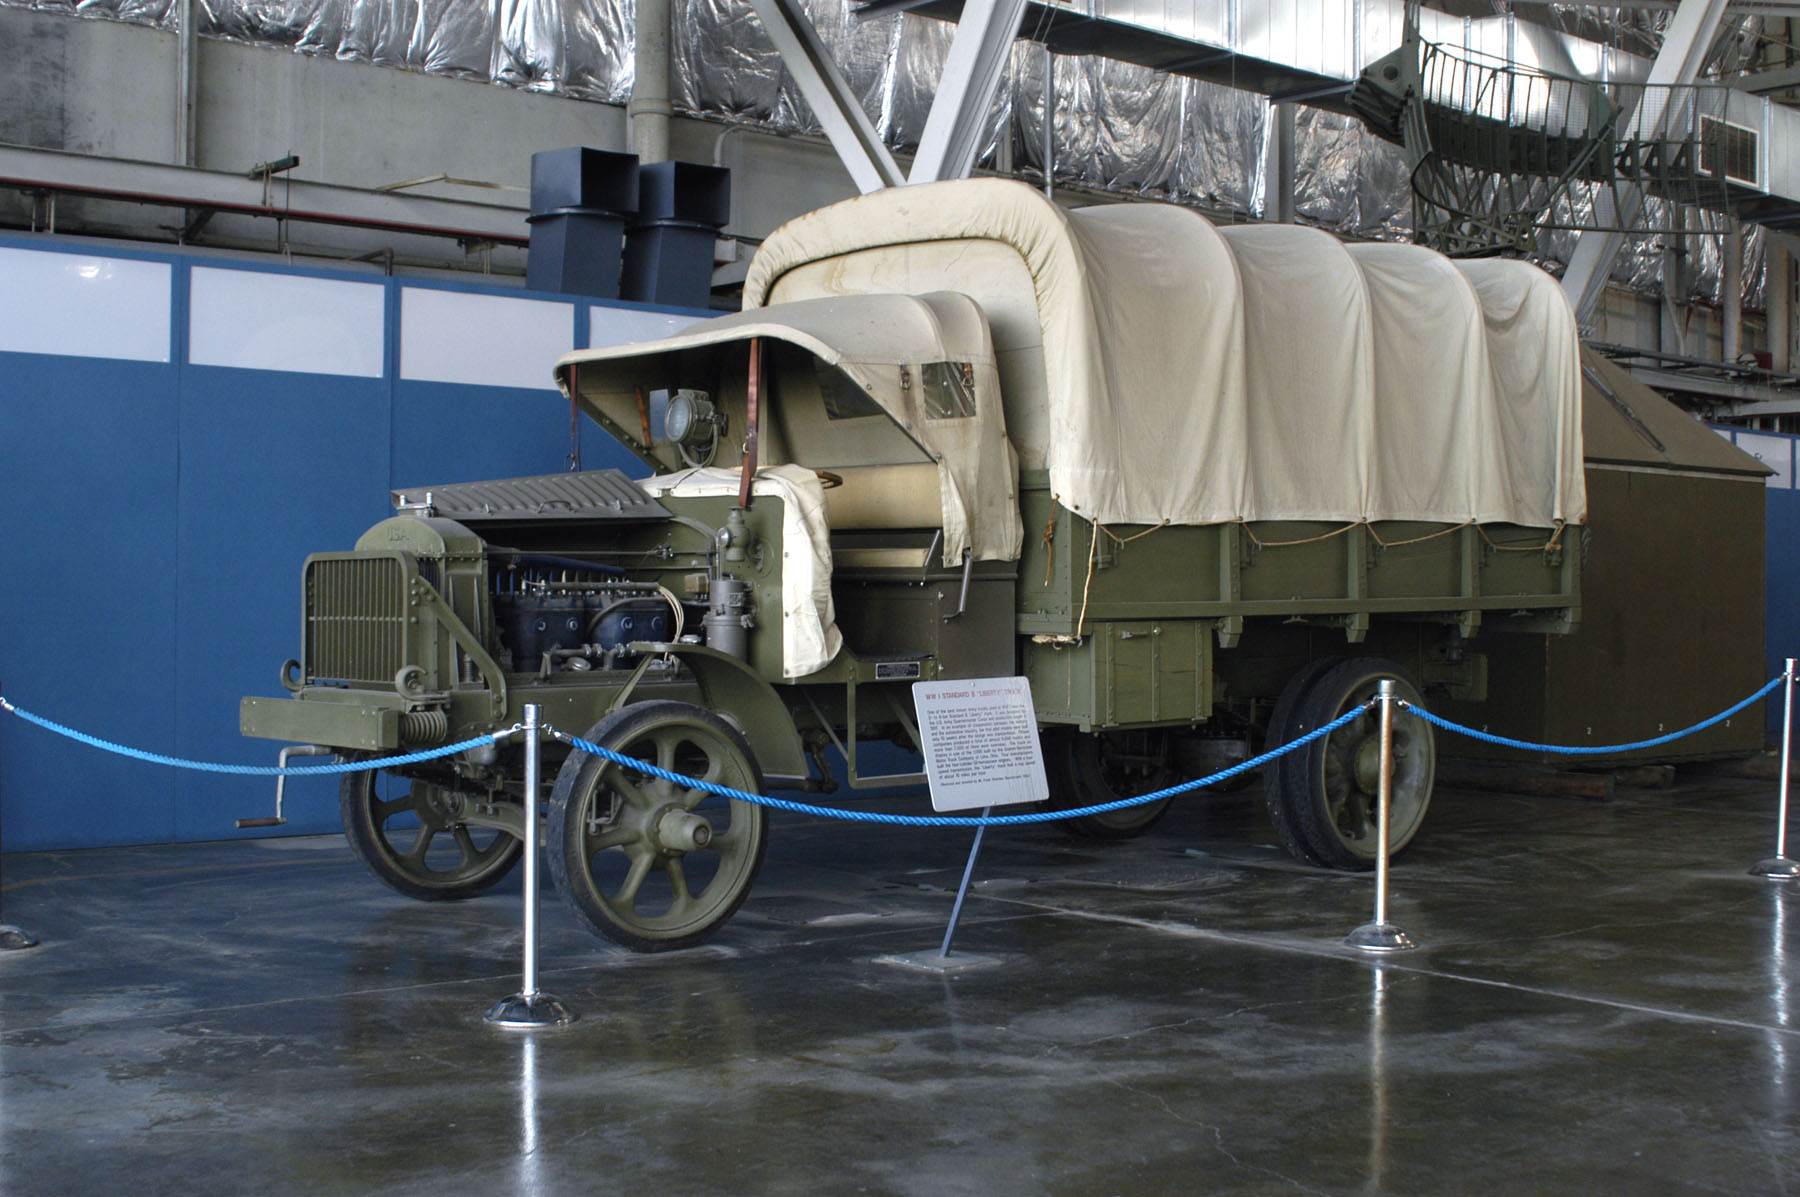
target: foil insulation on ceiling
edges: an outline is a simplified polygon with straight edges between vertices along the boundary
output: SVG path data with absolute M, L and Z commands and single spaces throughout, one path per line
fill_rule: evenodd
M 1274 109 L 1262 95 L 1099 57 L 1049 56 L 1040 45 L 1019 41 L 990 116 L 982 161 L 991 166 L 1008 139 L 1014 168 L 1042 174 L 1048 62 L 1055 181 L 1084 188 L 1193 202 L 1256 219 L 1267 207 Z M 252 43 L 285 45 L 306 53 L 615 104 L 627 103 L 633 86 L 634 0 L 196 0 L 202 35 Z M 745 0 L 674 0 L 671 91 L 678 111 L 783 131 L 813 131 L 818 126 Z M 947 23 L 901 14 L 859 22 L 847 0 L 804 0 L 812 21 L 882 136 L 892 147 L 910 149 L 920 138 L 954 30 Z M 1411 197 L 1403 155 L 1351 118 L 1303 107 L 1296 116 L 1296 210 L 1301 219 L 1350 235 L 1394 239 L 1410 231 Z M 1667 14 L 1552 5 L 1565 28 L 1636 53 L 1653 55 Z M 0 4 L 171 28 L 179 20 L 173 0 L 0 0 Z M 1661 237 L 1634 237 L 1619 259 L 1614 279 L 1640 289 L 1658 290 L 1667 260 Z M 1718 235 L 1689 238 L 1693 296 L 1716 302 L 1722 275 Z M 1540 236 L 1540 255 L 1552 265 L 1568 261 L 1575 234 L 1553 231 Z M 1746 25 L 1721 37 L 1720 55 L 1740 55 Z M 1746 254 L 1760 264 L 1761 230 L 1746 235 Z M 1745 271 L 1748 287 L 1760 291 L 1760 271 Z M 1715 227 L 1718 218 L 1702 213 L 1700 224 Z M 1579 196 L 1569 211 L 1585 216 Z

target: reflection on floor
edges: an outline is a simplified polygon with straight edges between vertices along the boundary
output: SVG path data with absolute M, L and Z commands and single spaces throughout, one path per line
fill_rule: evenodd
M 938 944 L 968 841 L 964 833 L 847 826 L 778 815 L 766 867 L 746 906 L 711 945 L 683 954 L 641 957 L 588 940 L 546 892 L 541 983 L 581 1015 L 563 1032 L 512 1034 L 483 1025 L 485 1008 L 518 987 L 518 887 L 454 906 L 408 903 L 373 884 L 336 837 L 7 856 L 0 921 L 23 924 L 43 945 L 0 956 L 0 1191 L 536 1191 L 984 1193 L 1240 1190 L 1788 1190 L 1800 1182 L 1800 886 L 1745 875 L 1773 847 L 1774 784 L 1688 776 L 1672 791 L 1624 790 L 1610 803 L 1441 791 L 1418 844 L 1396 864 L 1390 914 L 1420 948 L 1375 960 L 1340 945 L 1371 914 L 1371 880 L 1288 864 L 1248 794 L 1187 803 L 1138 841 L 1084 844 L 1047 827 L 990 834 L 957 948 L 1005 956 L 1003 966 L 944 976 L 875 962 Z

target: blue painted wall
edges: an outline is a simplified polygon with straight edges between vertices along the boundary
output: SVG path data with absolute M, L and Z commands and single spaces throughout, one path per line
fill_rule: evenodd
M 1799 437 L 1788 434 L 1753 431 L 1715 426 L 1715 430 L 1761 461 L 1774 472 L 1766 481 L 1765 572 L 1765 676 L 1775 677 L 1784 670 L 1787 656 L 1800 657 L 1800 500 Z M 1765 703 L 1768 732 L 1779 735 L 1783 704 L 1778 700 Z
M 237 735 L 237 702 L 245 694 L 280 695 L 277 667 L 299 650 L 301 567 L 308 552 L 348 549 L 365 528 L 390 514 L 390 488 L 561 471 L 569 450 L 569 408 L 552 387 L 457 384 L 400 377 L 398 310 L 405 281 L 311 271 L 259 272 L 376 283 L 385 288 L 384 364 L 375 378 L 193 364 L 187 359 L 189 267 L 230 264 L 176 254 L 122 254 L 102 254 L 173 265 L 169 363 L 0 351 L 0 693 L 37 714 L 99 736 L 155 752 L 209 761 L 273 764 L 278 745 Z M 170 770 L 109 755 L 0 715 L 0 850 L 234 838 L 234 818 L 272 813 L 273 780 Z M 311 778 L 289 785 L 287 835 L 337 831 L 336 782 Z M 583 465 L 633 469 L 632 459 L 597 427 L 582 422 Z M 660 310 L 622 304 L 594 312 L 596 339 L 610 342 L 609 313 L 642 321 Z M 0 239 L 0 246 L 94 254 L 77 243 Z M 587 303 L 569 303 L 577 344 L 589 344 Z M 514 289 L 434 285 L 439 290 L 520 298 Z M 705 313 L 659 311 L 685 320 Z
M 179 398 L 173 371 L 154 364 L 8 354 L 0 364 L 0 615 L 0 687 L 21 706 L 104 737 L 171 748 L 176 744 L 176 567 Z M 72 746 L 14 718 L 0 719 L 0 847 L 172 840 L 178 779 L 169 772 Z

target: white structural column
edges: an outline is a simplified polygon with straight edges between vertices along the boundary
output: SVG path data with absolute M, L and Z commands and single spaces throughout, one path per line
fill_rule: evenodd
M 1785 235 L 1769 232 L 1766 241 L 1766 266 L 1765 287 L 1767 303 L 1767 338 L 1772 370 L 1782 373 L 1790 372 L 1792 364 L 1793 322 L 1793 256 L 1791 243 Z
M 1042 152 L 1044 191 L 1047 198 L 1054 198 L 1055 145 L 1056 93 L 1055 84 L 1055 56 L 1046 42 L 1042 50 L 1044 83 L 1043 91 Z
M 779 53 L 860 192 L 867 193 L 887 187 L 903 185 L 906 180 L 850 86 L 830 58 L 827 50 L 797 0 L 750 0 Z
M 1722 238 L 1723 274 L 1721 287 L 1722 333 L 1722 358 L 1725 363 L 1736 363 L 1743 351 L 1742 325 L 1743 309 L 1743 282 L 1742 278 L 1743 246 L 1742 226 L 1734 216 L 1727 216 L 1727 229 Z
M 634 66 L 634 82 L 628 109 L 633 149 L 642 163 L 656 163 L 669 160 L 669 127 L 673 111 L 670 94 L 671 66 L 670 43 L 671 6 L 669 0 L 636 0 Z
M 1672 215 L 1673 223 L 1665 242 L 1662 257 L 1662 289 L 1659 305 L 1659 334 L 1658 347 L 1665 353 L 1683 355 L 1688 354 L 1687 337 L 1688 322 L 1687 317 L 1693 279 L 1691 265 L 1690 240 L 1686 233 L 1689 213 L 1685 208 L 1677 207 Z
M 1616 212 L 1609 197 L 1602 195 L 1595 204 L 1595 228 L 1582 232 L 1561 283 L 1581 326 L 1587 325 L 1604 290 L 1623 239 L 1621 233 L 1605 230 L 1604 225 L 1627 225 L 1636 219 L 1642 207 L 1642 192 L 1632 186 L 1622 190 L 1621 208 Z M 1681 0 L 1645 82 L 1651 86 L 1688 84 L 1694 82 L 1726 7 L 1727 0 Z M 1658 115 L 1654 124 L 1643 132 L 1646 137 L 1656 137 L 1666 129 L 1669 115 L 1680 106 L 1669 103 Z
M 199 5 L 195 0 L 178 0 L 176 7 L 176 35 L 178 40 L 176 58 L 176 99 L 173 126 L 172 164 L 182 166 L 197 165 L 195 133 L 197 28 Z
M 1283 224 L 1293 224 L 1296 220 L 1296 104 L 1291 101 L 1271 104 L 1267 117 L 1272 126 L 1265 163 L 1265 180 L 1264 219 Z
M 966 0 L 908 180 L 909 184 L 968 177 L 977 158 L 988 114 L 1007 64 L 1027 0 Z

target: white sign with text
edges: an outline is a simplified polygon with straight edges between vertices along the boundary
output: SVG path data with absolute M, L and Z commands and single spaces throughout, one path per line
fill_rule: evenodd
M 933 807 L 939 813 L 1046 800 L 1049 793 L 1029 683 L 1023 676 L 914 683 L 913 692 Z

